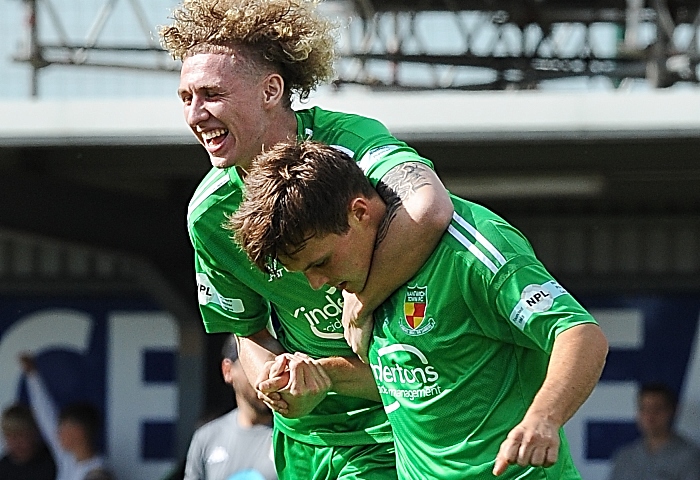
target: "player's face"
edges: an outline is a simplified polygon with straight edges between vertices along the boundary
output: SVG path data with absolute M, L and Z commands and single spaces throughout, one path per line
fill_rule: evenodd
M 289 271 L 300 271 L 304 273 L 313 289 L 317 290 L 328 285 L 354 293 L 362 291 L 365 285 L 369 271 L 374 247 L 374 233 L 360 228 L 351 224 L 350 230 L 346 233 L 341 235 L 333 234 L 311 237 L 301 251 L 290 257 L 282 255 L 279 260 Z
M 254 156 L 261 152 L 265 140 L 264 135 L 267 128 L 264 104 L 263 82 L 265 78 L 242 71 L 240 66 L 234 60 L 232 54 L 212 54 L 202 53 L 186 58 L 183 62 L 178 93 L 183 103 L 185 119 L 195 136 L 207 151 L 214 166 L 220 168 L 236 165 L 246 167 Z

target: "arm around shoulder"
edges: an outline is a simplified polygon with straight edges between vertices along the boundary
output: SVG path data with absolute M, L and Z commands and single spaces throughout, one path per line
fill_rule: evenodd
M 343 322 L 346 340 L 358 355 L 366 360 L 372 321 L 372 312 L 398 288 L 409 280 L 421 267 L 432 253 L 450 223 L 454 209 L 450 196 L 433 170 L 422 162 L 407 162 L 392 168 L 382 179 L 377 187 L 378 192 L 387 205 L 387 211 L 379 230 L 371 267 L 364 289 L 356 294 L 344 294 Z
M 364 306 L 364 311 L 373 310 L 385 300 L 391 293 L 410 279 L 422 266 L 435 248 L 450 222 L 453 214 L 453 206 L 449 195 L 435 172 L 425 164 L 418 162 L 409 162 L 394 167 L 383 177 L 377 190 L 387 204 L 387 216 L 378 234 L 377 245 L 366 287 L 357 296 Z

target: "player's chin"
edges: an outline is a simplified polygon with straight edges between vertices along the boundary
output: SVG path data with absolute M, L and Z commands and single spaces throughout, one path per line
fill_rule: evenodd
M 219 156 L 210 153 L 209 155 L 212 166 L 220 169 L 227 168 L 231 166 L 235 165 L 235 161 L 227 157 Z

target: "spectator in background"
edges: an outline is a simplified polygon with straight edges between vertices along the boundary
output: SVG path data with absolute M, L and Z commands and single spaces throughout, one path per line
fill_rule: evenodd
M 237 407 L 230 412 L 204 425 L 195 431 L 188 453 L 185 469 L 185 480 L 227 480 L 231 479 L 252 480 L 276 480 L 277 476 L 272 458 L 272 413 L 258 397 L 248 380 L 238 359 L 236 340 L 235 335 L 230 335 L 223 346 L 221 368 L 224 381 L 233 387 Z
M 667 386 L 659 383 L 642 385 L 638 395 L 637 425 L 642 437 L 630 444 L 621 448 L 615 455 L 610 480 L 700 480 L 700 449 L 673 431 L 673 421 L 677 404 L 676 394 Z
M 98 454 L 97 437 L 101 427 L 101 415 L 92 405 L 80 403 L 69 404 L 57 415 L 57 408 L 39 374 L 32 356 L 23 353 L 20 357 L 20 364 L 26 376 L 27 388 L 31 408 L 41 433 L 52 452 L 57 468 L 57 480 L 88 480 L 92 478 L 115 478 L 107 471 L 103 458 Z
M 30 409 L 26 405 L 14 404 L 3 411 L 0 423 L 5 445 L 5 454 L 0 460 L 0 480 L 56 480 L 56 470 L 54 462 L 46 446 L 43 442 Z

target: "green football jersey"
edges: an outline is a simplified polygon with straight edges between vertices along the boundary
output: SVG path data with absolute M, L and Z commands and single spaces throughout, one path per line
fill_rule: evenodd
M 302 273 L 289 273 L 280 267 L 273 275 L 264 274 L 251 263 L 244 252 L 232 242 L 230 232 L 222 228 L 227 216 L 236 211 L 242 200 L 244 184 L 235 167 L 225 169 L 212 169 L 196 189 L 188 209 L 187 226 L 194 249 L 199 306 L 207 332 L 231 332 L 245 337 L 268 327 L 272 308 L 280 322 L 275 335 L 288 352 L 301 351 L 315 358 L 354 355 L 344 339 L 342 324 L 342 295 L 334 287 L 313 291 Z M 339 148 L 358 161 L 374 186 L 389 169 L 406 162 L 420 162 L 433 166 L 404 143 L 393 137 L 381 123 L 364 117 L 313 108 L 296 112 L 299 139 L 312 139 Z M 311 414 L 299 419 L 289 419 L 276 415 L 275 426 L 297 440 L 317 445 L 361 445 L 392 440 L 391 431 L 381 403 L 345 396 L 330 394 Z
M 375 313 L 375 328 L 369 354 L 371 366 L 394 432 L 399 479 L 437 478 L 447 480 L 474 478 L 493 478 L 491 472 L 500 446 L 511 429 L 520 422 L 544 379 L 554 340 L 559 333 L 578 324 L 596 322 L 590 315 L 545 269 L 535 256 L 529 243 L 517 230 L 486 208 L 453 197 L 455 212 L 450 226 L 428 261 L 410 281 L 391 296 Z M 581 479 L 572 461 L 562 428 L 558 463 L 549 468 L 509 466 L 500 479 Z

